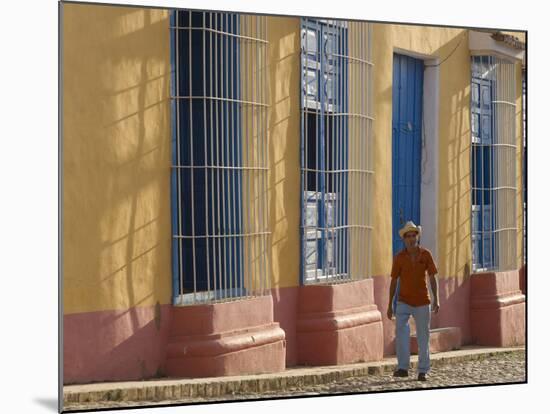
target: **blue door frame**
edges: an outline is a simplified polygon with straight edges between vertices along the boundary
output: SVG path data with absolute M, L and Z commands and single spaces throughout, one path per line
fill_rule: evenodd
M 399 230 L 407 221 L 412 220 L 415 224 L 420 225 L 421 148 L 422 144 L 422 113 L 423 79 L 424 65 L 422 60 L 399 54 L 393 54 L 392 115 L 392 250 L 394 255 L 403 248 L 403 243 L 399 235 Z M 398 296 L 399 282 L 394 301 L 394 307 Z

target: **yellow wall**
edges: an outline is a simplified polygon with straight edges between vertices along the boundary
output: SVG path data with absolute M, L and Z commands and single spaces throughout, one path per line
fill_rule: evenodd
M 374 226 L 377 242 L 373 245 L 374 275 L 389 274 L 391 267 L 392 245 L 391 241 L 392 227 L 391 208 L 391 181 L 392 64 L 393 51 L 427 59 L 439 58 L 441 62 L 454 51 L 453 56 L 440 65 L 439 84 L 439 146 L 438 177 L 439 181 L 438 212 L 438 268 L 441 276 L 462 276 L 468 274 L 471 268 L 471 227 L 470 106 L 470 55 L 467 31 L 461 29 L 375 24 L 373 37 L 375 69 L 374 83 L 375 91 L 375 188 L 374 192 L 375 208 Z M 517 221 L 518 225 L 517 246 L 517 264 L 521 263 L 523 241 L 522 236 L 521 173 L 521 137 L 522 132 L 521 109 L 521 63 L 517 63 L 517 98 L 516 129 L 518 146 L 517 155 Z M 524 40 L 522 32 L 513 34 Z
M 395 48 L 401 53 L 419 54 L 428 59 L 445 58 L 457 47 L 452 57 L 440 65 L 439 92 L 439 136 L 438 263 L 439 273 L 443 276 L 462 275 L 465 267 L 471 262 L 470 229 L 470 60 L 466 31 L 461 29 L 375 24 L 373 34 L 375 73 L 374 78 L 375 96 L 375 146 L 374 223 L 376 242 L 373 246 L 373 275 L 386 275 L 390 273 L 392 256 L 392 192 L 392 58 Z
M 300 18 L 267 17 L 269 47 L 268 57 L 269 89 L 268 93 L 270 106 L 268 113 L 269 164 L 268 183 L 269 222 L 271 234 L 271 271 L 273 288 L 295 286 L 299 285 L 300 243 L 300 74 Z
M 64 4 L 63 9 L 63 254 L 64 313 L 72 313 L 169 303 L 171 294 L 170 229 L 170 162 L 169 47 L 169 13 L 165 10 L 90 5 Z
M 164 10 L 65 4 L 63 10 L 63 259 L 65 313 L 70 313 L 170 303 L 171 289 L 170 169 L 169 12 Z M 389 275 L 392 258 L 392 192 L 392 84 L 393 52 L 420 54 L 427 58 L 445 58 L 458 46 L 452 57 L 441 65 L 439 83 L 439 201 L 438 265 L 441 276 L 459 276 L 468 270 L 471 262 L 470 213 L 470 57 L 465 30 L 399 25 L 373 24 L 374 94 L 374 127 L 373 252 L 372 275 Z M 268 17 L 268 147 L 269 155 L 268 190 L 271 284 L 275 288 L 299 285 L 300 236 L 300 18 Z M 521 228 L 521 112 L 518 108 L 517 118 L 518 148 L 518 222 Z M 518 65 L 518 105 L 521 109 L 521 73 Z M 521 254 L 521 230 L 518 235 L 518 258 Z

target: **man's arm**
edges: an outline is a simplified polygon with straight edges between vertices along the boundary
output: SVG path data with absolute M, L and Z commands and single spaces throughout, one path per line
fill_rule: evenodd
M 387 315 L 388 319 L 392 319 L 393 315 L 393 310 L 392 306 L 393 298 L 395 294 L 397 283 L 397 278 L 392 278 L 391 281 L 389 293 L 389 300 L 388 304 Z
M 439 294 L 438 283 L 437 274 L 430 274 L 429 276 L 431 288 L 432 292 L 434 296 L 434 302 L 432 306 L 433 312 L 437 313 L 439 309 Z
M 429 276 L 431 288 L 434 298 L 434 302 L 432 306 L 432 310 L 436 313 L 438 312 L 440 306 L 439 297 L 438 281 L 437 276 L 438 271 L 433 259 L 432 255 L 428 252 L 427 259 L 428 257 L 428 262 L 427 271 Z
M 393 309 L 392 304 L 396 289 L 397 283 L 397 279 L 400 274 L 400 268 L 397 256 L 395 256 L 393 260 L 391 272 L 391 281 L 389 295 L 389 299 L 387 313 L 387 317 L 391 320 L 393 316 Z

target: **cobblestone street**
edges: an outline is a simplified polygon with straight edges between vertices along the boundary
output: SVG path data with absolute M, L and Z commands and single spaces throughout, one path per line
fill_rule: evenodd
M 410 369 L 408 378 L 393 378 L 391 373 L 380 375 L 370 375 L 322 385 L 308 387 L 301 389 L 292 389 L 282 393 L 265 393 L 261 396 L 255 395 L 235 396 L 235 399 L 257 398 L 266 396 L 275 397 L 348 393 L 393 390 L 427 388 L 478 384 L 509 383 L 525 381 L 525 352 L 490 357 L 484 360 L 472 361 L 438 367 L 433 369 L 428 376 L 429 380 L 425 382 L 416 381 L 416 372 Z
M 77 409 L 121 407 L 127 407 L 139 405 L 157 405 L 236 400 L 250 400 L 268 398 L 288 397 L 351 393 L 411 389 L 446 387 L 477 384 L 512 383 L 525 381 L 525 350 L 511 353 L 487 356 L 482 358 L 455 363 L 442 364 L 434 367 L 428 376 L 428 381 L 420 382 L 416 380 L 416 372 L 411 368 L 408 378 L 393 378 L 391 372 L 348 378 L 344 380 L 315 385 L 288 388 L 283 391 L 267 391 L 260 393 L 237 393 L 211 398 L 192 398 L 165 400 L 143 403 L 130 401 L 118 402 L 108 402 L 89 404 L 85 403 L 73 404 L 64 407 L 70 410 Z

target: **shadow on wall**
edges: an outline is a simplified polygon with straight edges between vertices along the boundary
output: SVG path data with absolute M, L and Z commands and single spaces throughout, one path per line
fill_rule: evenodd
M 129 342 L 135 343 L 148 324 L 156 324 L 155 314 L 162 320 L 158 305 L 169 303 L 171 284 L 170 260 L 170 122 L 169 87 L 170 76 L 168 11 L 89 5 L 65 4 L 63 8 L 63 122 L 63 246 L 64 308 L 65 320 L 75 315 L 89 315 L 91 320 L 81 319 L 90 329 L 79 331 L 83 336 L 76 338 L 71 324 L 65 323 L 65 351 L 65 358 L 83 371 L 95 366 L 98 380 L 109 371 L 108 365 L 116 358 L 120 363 L 141 364 L 140 377 L 155 375 L 161 355 L 146 355 L 143 362 L 127 360 L 141 352 L 138 346 L 124 347 Z M 138 318 L 135 306 L 149 306 L 149 313 Z M 65 370 L 70 376 L 79 374 L 65 363 Z M 106 315 L 97 315 L 98 311 L 116 310 L 122 311 Z M 124 349 L 132 349 L 127 359 L 119 358 L 125 353 Z M 98 361 L 98 355 L 104 355 L 104 361 Z
M 439 132 L 440 136 L 439 183 L 439 203 L 438 266 L 440 278 L 440 291 L 441 311 L 432 317 L 432 328 L 438 328 L 454 326 L 461 328 L 463 343 L 468 343 L 470 339 L 469 283 L 471 256 L 471 165 L 470 74 L 470 56 L 467 39 L 462 32 L 438 49 L 435 53 L 442 61 L 452 53 L 451 57 L 440 65 Z
M 300 140 L 299 124 L 300 120 L 299 83 L 299 55 L 298 34 L 293 28 L 287 29 L 282 25 L 270 25 L 269 93 L 271 104 L 268 127 L 269 153 L 268 197 L 271 229 L 272 233 L 273 258 L 270 269 L 274 279 L 274 287 L 278 286 L 280 274 L 292 273 L 296 278 L 289 278 L 297 283 L 299 267 L 293 268 L 287 266 L 299 263 L 299 251 L 294 251 L 299 244 L 300 162 L 299 158 Z
M 296 357 L 295 335 L 296 323 L 297 287 L 299 283 L 300 239 L 299 235 L 300 205 L 300 136 L 299 67 L 300 63 L 299 36 L 299 19 L 296 19 L 296 25 L 288 25 L 278 22 L 274 24 L 269 23 L 269 65 L 268 70 L 270 107 L 268 124 L 269 154 L 268 190 L 269 213 L 268 222 L 271 230 L 270 273 L 272 280 L 274 311 L 274 318 L 285 332 L 287 344 L 287 366 L 295 365 Z M 295 289 L 279 289 L 291 286 Z
M 460 34 L 437 51 L 437 55 L 444 59 L 452 53 L 454 54 L 440 66 L 440 118 L 439 127 L 440 137 L 447 137 L 440 143 L 439 182 L 440 193 L 439 200 L 439 247 L 440 275 L 460 277 L 463 273 L 464 265 L 471 263 L 471 145 L 470 90 L 471 81 L 470 68 L 470 55 L 467 41 L 463 40 L 464 35 Z M 463 43 L 453 52 L 459 41 Z M 461 66 L 460 62 L 467 62 Z

